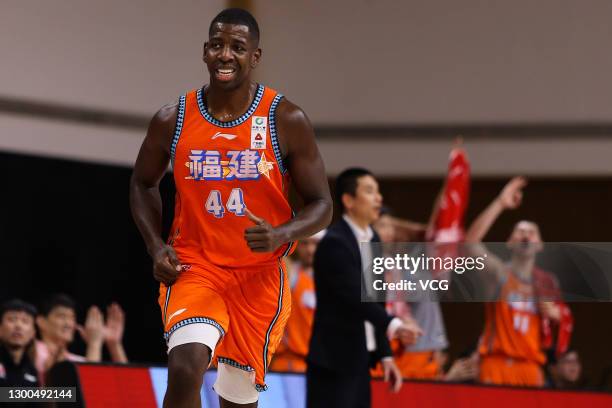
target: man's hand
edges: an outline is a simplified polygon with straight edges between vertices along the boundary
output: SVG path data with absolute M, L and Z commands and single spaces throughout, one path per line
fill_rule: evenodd
M 244 209 L 247 216 L 255 225 L 255 226 L 245 229 L 244 236 L 246 242 L 252 252 L 272 252 L 278 248 L 283 243 L 281 238 L 274 227 L 273 227 L 265 220 L 255 215 L 247 208 Z
M 164 244 L 153 256 L 153 275 L 156 280 L 167 285 L 173 284 L 177 279 L 182 267 L 174 250 L 171 246 Z
M 103 315 L 99 308 L 95 306 L 91 306 L 88 311 L 84 326 L 77 326 L 80 335 L 87 344 L 102 344 L 104 337 L 104 326 Z
M 527 185 L 527 180 L 523 177 L 513 177 L 506 185 L 498 197 L 499 202 L 500 202 L 504 209 L 515 209 L 519 207 L 522 201 L 523 194 L 522 192 L 523 188 Z
M 404 320 L 403 324 L 396 329 L 395 336 L 399 338 L 403 345 L 409 345 L 414 344 L 423 333 L 422 329 L 418 325 L 415 321 L 411 320 Z
M 107 307 L 106 320 L 106 324 L 104 332 L 104 339 L 108 345 L 121 344 L 125 325 L 125 316 L 124 312 L 118 303 L 113 303 Z
M 539 309 L 543 317 L 556 321 L 559 321 L 561 318 L 561 308 L 553 302 L 549 301 L 540 301 L 539 304 Z
M 479 369 L 478 364 L 478 360 L 471 357 L 467 358 L 462 358 L 455 361 L 452 365 L 448 372 L 443 377 L 444 381 L 459 382 L 467 381 L 476 379 L 478 375 Z
M 384 381 L 390 383 L 391 390 L 395 393 L 399 392 L 402 386 L 402 377 L 401 373 L 399 369 L 392 358 L 382 358 L 382 365 L 384 376 Z

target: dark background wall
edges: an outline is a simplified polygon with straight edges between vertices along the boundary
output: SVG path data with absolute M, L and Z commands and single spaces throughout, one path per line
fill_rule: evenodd
M 87 307 L 94 304 L 103 307 L 117 300 L 125 309 L 127 316 L 125 345 L 131 361 L 165 363 L 165 349 L 157 300 L 158 286 L 151 277 L 151 263 L 130 215 L 128 203 L 128 191 L 131 169 L 0 153 L 0 168 L 2 192 L 0 203 L 0 245 L 2 249 L 0 299 L 18 296 L 35 303 L 50 292 L 64 292 L 74 297 L 79 305 L 79 319 L 82 323 Z M 489 241 L 504 241 L 513 225 L 519 219 L 531 219 L 539 222 L 546 241 L 611 241 L 612 178 L 540 178 L 531 180 L 525 192 L 524 206 L 520 209 L 503 215 L 487 237 Z M 571 304 L 576 318 L 576 326 L 573 344 L 583 356 L 586 376 L 592 385 L 599 382 L 606 368 L 612 365 L 612 349 L 608 346 L 612 341 L 612 303 Z M 441 183 L 439 179 L 381 179 L 381 188 L 386 202 L 399 216 L 425 222 Z M 455 356 L 477 341 L 483 323 L 482 303 L 447 303 L 443 307 L 451 344 L 450 353 Z M 472 219 L 503 187 L 505 179 L 478 179 L 473 181 L 468 220 Z M 162 196 L 165 203 L 165 227 L 169 225 L 172 213 L 173 189 L 169 174 L 162 182 Z M 77 342 L 73 350 L 83 352 L 83 343 Z

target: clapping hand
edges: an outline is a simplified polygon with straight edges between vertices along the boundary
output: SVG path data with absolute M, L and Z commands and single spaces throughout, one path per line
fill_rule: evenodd
M 79 333 L 83 339 L 88 345 L 91 343 L 102 343 L 104 339 L 104 324 L 103 315 L 99 308 L 95 306 L 91 306 L 87 313 L 86 320 L 84 326 L 77 325 L 77 329 Z
M 118 344 L 122 342 L 123 335 L 125 324 L 125 315 L 123 309 L 115 302 L 107 307 L 106 324 L 104 330 L 104 339 L 107 344 Z

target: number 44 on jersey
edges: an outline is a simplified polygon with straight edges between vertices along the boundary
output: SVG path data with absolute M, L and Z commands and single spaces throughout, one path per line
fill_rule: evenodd
M 222 199 L 221 192 L 217 190 L 211 190 L 205 204 L 206 210 L 217 218 L 223 218 L 226 209 L 238 216 L 244 216 L 246 205 L 244 204 L 243 191 L 239 188 L 234 188 L 231 192 L 224 207 L 222 203 Z

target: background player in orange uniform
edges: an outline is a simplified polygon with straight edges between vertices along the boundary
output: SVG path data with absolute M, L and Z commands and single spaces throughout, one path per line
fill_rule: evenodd
M 558 322 L 561 318 L 561 308 L 552 301 L 538 301 L 537 290 L 534 279 L 537 270 L 535 262 L 537 253 L 542 250 L 543 245 L 539 229 L 536 223 L 529 221 L 520 221 L 515 226 L 507 242 L 512 254 L 510 262 L 506 264 L 489 252 L 486 261 L 486 270 L 494 274 L 498 283 L 499 297 L 500 301 L 486 304 L 485 328 L 480 340 L 479 351 L 481 357 L 480 370 L 480 381 L 486 383 L 528 386 L 542 386 L 544 382 L 542 367 L 546 360 L 543 348 L 542 319 L 549 319 Z M 466 234 L 466 243 L 477 243 L 481 241 L 495 221 L 504 210 L 517 208 L 522 202 L 522 191 L 527 181 L 521 177 L 516 177 L 507 184 L 500 194 L 478 217 L 470 227 Z
M 282 257 L 292 250 L 292 241 L 313 235 L 330 223 L 332 206 L 324 167 L 314 139 L 313 129 L 303 111 L 271 89 L 253 82 L 252 71 L 260 62 L 259 29 L 253 16 L 241 9 L 226 9 L 211 21 L 203 58 L 210 74 L 210 84 L 179 97 L 179 102 L 162 108 L 153 118 L 136 162 L 130 189 L 132 213 L 154 263 L 154 277 L 161 282 L 159 299 L 169 352 L 168 362 L 169 378 L 164 407 L 196 407 L 201 405 L 199 393 L 204 374 L 214 354 L 218 363 L 218 375 L 214 388 L 220 396 L 221 407 L 257 406 L 258 392 L 266 389 L 264 378 L 272 355 L 280 339 L 290 308 L 290 297 Z M 175 216 L 168 244 L 161 239 L 161 203 L 158 185 L 170 162 L 173 166 L 176 189 Z M 287 197 L 289 176 L 305 205 L 294 218 Z
M 306 362 L 316 304 L 316 299 L 313 272 L 313 261 L 317 245 L 324 235 L 325 231 L 321 231 L 313 236 L 300 241 L 294 254 L 295 259 L 289 265 L 289 280 L 291 289 L 292 301 L 291 314 L 288 320 L 284 335 L 271 365 L 271 370 L 285 372 L 306 372 Z

